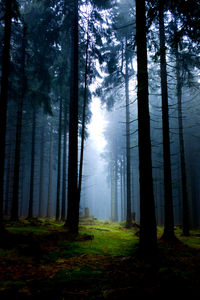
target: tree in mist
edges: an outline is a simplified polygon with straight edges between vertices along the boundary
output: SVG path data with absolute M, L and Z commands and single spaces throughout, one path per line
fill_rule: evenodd
M 3 49 L 2 58 L 2 71 L 1 80 L 0 103 L 0 142 L 1 146 L 0 165 L 0 228 L 3 229 L 3 212 L 4 190 L 4 177 L 5 149 L 6 130 L 7 112 L 8 93 L 9 77 L 10 55 L 11 30 L 12 19 L 16 12 L 16 5 L 17 7 L 16 1 L 8 0 L 10 1 L 5 1 L 5 10 L 4 19 L 5 23 L 4 30 Z
M 172 240 L 175 238 L 174 233 L 174 219 L 173 210 L 172 187 L 171 167 L 170 154 L 170 146 L 169 123 L 168 100 L 167 70 L 166 59 L 165 33 L 164 20 L 164 4 L 162 0 L 159 0 L 159 27 L 160 49 L 160 61 L 161 83 L 162 110 L 162 119 L 163 141 L 163 152 L 164 174 L 164 196 L 165 206 L 164 213 L 165 211 L 164 231 L 163 238 L 166 240 Z
M 150 130 L 150 122 L 148 102 L 148 82 L 147 59 L 146 30 L 145 4 L 145 0 L 136 0 L 136 34 L 137 56 L 138 74 L 137 72 L 138 88 L 138 128 L 139 150 L 139 163 L 140 185 L 140 250 L 142 255 L 146 256 L 155 254 L 157 247 L 157 236 L 155 212 L 154 197 L 153 190 L 152 167 L 151 149 Z
M 78 44 L 78 8 L 78 0 L 73 0 L 73 12 L 72 10 L 73 17 L 73 21 L 71 30 L 72 34 L 71 41 L 72 39 L 71 52 L 71 73 L 70 96 L 70 106 L 69 129 L 69 150 L 68 179 L 68 204 L 66 225 L 72 233 L 78 233 L 79 215 L 79 207 L 78 186 L 78 139 L 78 78 L 78 66 L 79 57 L 78 53 L 79 49 Z

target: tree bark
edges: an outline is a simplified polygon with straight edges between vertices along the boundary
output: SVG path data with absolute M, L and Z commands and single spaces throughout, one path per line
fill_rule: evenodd
M 28 219 L 32 218 L 33 216 L 33 209 L 34 191 L 35 173 L 35 140 L 36 122 L 36 110 L 35 103 L 33 103 L 32 122 L 32 140 L 31 157 L 31 166 L 30 183 L 30 193 L 29 204 L 28 215 Z
M 65 105 L 64 112 L 64 126 L 63 133 L 64 137 L 63 144 L 63 170 L 62 187 L 62 198 L 61 215 L 61 220 L 64 221 L 66 217 L 66 193 L 67 175 L 67 120 L 68 122 L 67 113 L 67 105 Z
M 44 112 L 42 112 L 42 118 L 41 135 L 41 139 L 40 144 L 41 142 L 40 153 L 40 180 L 39 201 L 38 216 L 41 217 L 43 216 L 43 210 L 44 192 L 44 145 L 45 147 L 44 141 L 45 123 L 44 116 Z
M 47 209 L 47 218 L 51 217 L 51 213 L 52 199 L 52 185 L 53 177 L 52 179 L 53 165 L 52 161 L 53 159 L 53 129 L 51 125 L 50 134 L 50 140 L 49 157 L 49 177 L 48 192 Z
M 79 55 L 78 54 L 78 0 L 73 0 L 73 14 L 72 37 L 72 42 L 71 65 L 71 76 L 70 99 L 70 109 L 69 132 L 69 145 L 68 182 L 68 202 L 67 219 L 65 224 L 69 229 L 70 232 L 76 234 L 78 233 L 79 216 L 79 206 L 78 183 L 78 122 L 78 59 Z
M 159 24 L 160 46 L 160 61 L 161 83 L 162 107 L 162 119 L 163 141 L 163 153 L 164 175 L 164 212 L 165 216 L 164 223 L 164 230 L 163 239 L 168 240 L 172 240 L 175 238 L 174 233 L 174 215 L 173 210 L 172 187 L 171 169 L 170 152 L 170 145 L 169 124 L 168 101 L 167 79 L 166 58 L 165 35 L 164 23 L 163 2 L 160 0 L 159 7 Z
M 129 100 L 129 81 L 128 62 L 127 42 L 126 40 L 125 59 L 125 70 L 126 68 L 125 75 L 125 86 L 126 106 L 126 177 L 127 193 L 126 220 L 126 227 L 129 228 L 130 228 L 132 223 L 131 212 L 131 165 L 130 146 L 130 123 Z
M 11 220 L 13 221 L 17 221 L 19 216 L 18 217 L 19 203 L 19 182 L 20 164 L 21 142 L 22 120 L 22 114 L 23 106 L 25 91 L 26 87 L 25 86 L 26 79 L 25 70 L 26 48 L 26 25 L 23 25 L 23 34 L 21 52 L 22 55 L 21 60 L 21 86 L 19 96 L 18 108 L 17 117 L 16 141 L 15 150 L 14 167 L 14 171 L 13 192 L 12 206 L 11 213 Z
M 58 162 L 57 179 L 57 190 L 56 207 L 56 221 L 59 221 L 60 217 L 60 196 L 61 178 L 61 146 L 62 128 L 62 97 L 60 100 L 59 121 L 58 136 Z
M 2 65 L 1 87 L 0 98 L 0 146 L 1 144 L 0 151 L 0 230 L 4 230 L 3 221 L 3 212 L 4 192 L 4 176 L 5 168 L 4 170 L 5 156 L 5 148 L 6 132 L 7 112 L 8 90 L 9 69 L 10 63 L 10 47 L 11 33 L 12 11 L 12 0 L 7 0 L 6 3 L 5 17 L 4 37 L 3 42 Z
M 186 172 L 185 157 L 184 140 L 183 133 L 183 129 L 182 108 L 182 83 L 180 71 L 180 59 L 178 49 L 178 45 L 177 43 L 175 51 L 176 63 L 176 68 L 177 88 L 176 86 L 177 92 L 177 96 L 178 116 L 179 140 L 180 151 L 181 171 L 182 194 L 182 214 L 183 234 L 184 236 L 188 236 L 190 235 L 189 228 L 189 210 L 188 205 L 187 184 Z
M 150 131 L 149 100 L 148 102 L 148 82 L 147 59 L 146 31 L 145 0 L 136 0 L 136 32 L 137 54 L 137 63 L 138 71 L 137 75 L 138 83 L 138 131 L 139 153 L 139 165 L 140 187 L 140 237 L 139 244 L 140 252 L 143 257 L 151 257 L 155 255 L 157 251 L 157 236 L 155 212 L 154 196 L 153 191 L 152 168 L 151 148 Z
M 84 83 L 84 99 L 83 108 L 82 119 L 82 123 L 81 142 L 81 149 L 80 158 L 79 177 L 78 187 L 79 197 L 79 201 L 80 203 L 81 193 L 82 182 L 83 164 L 84 144 L 85 138 L 85 121 L 86 117 L 87 99 L 87 87 L 88 69 L 88 57 L 89 39 L 89 35 L 87 31 L 87 35 L 86 54 L 85 70 Z

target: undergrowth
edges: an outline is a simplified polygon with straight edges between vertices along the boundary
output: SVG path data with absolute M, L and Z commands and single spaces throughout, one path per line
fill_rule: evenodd
M 132 299 L 133 295 L 138 298 L 143 297 L 168 295 L 172 292 L 190 296 L 199 292 L 200 280 L 199 272 L 200 268 L 200 236 L 198 231 L 191 231 L 191 236 L 186 238 L 182 236 L 181 228 L 175 227 L 175 233 L 181 243 L 170 245 L 159 239 L 164 229 L 158 226 L 159 255 L 156 266 L 149 265 L 137 257 L 138 235 L 138 225 L 134 223 L 131 229 L 125 228 L 125 222 L 117 223 L 96 220 L 92 218 L 80 220 L 79 236 L 70 235 L 62 222 L 56 222 L 52 219 L 40 219 L 34 218 L 30 220 L 22 219 L 18 222 L 11 223 L 7 221 L 6 226 L 8 233 L 7 239 L 1 239 L 0 256 L 0 299 L 37 299 L 42 297 L 59 300 L 67 299 Z

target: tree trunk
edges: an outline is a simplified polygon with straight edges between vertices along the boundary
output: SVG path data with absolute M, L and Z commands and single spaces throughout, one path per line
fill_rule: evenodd
M 23 35 L 21 52 L 22 56 L 21 69 L 21 86 L 19 95 L 18 110 L 17 114 L 16 137 L 15 153 L 14 164 L 14 171 L 13 192 L 12 207 L 11 212 L 11 220 L 15 221 L 18 220 L 19 197 L 19 182 L 20 164 L 21 142 L 22 120 L 22 114 L 23 106 L 25 91 L 25 84 L 26 80 L 25 71 L 26 41 L 26 27 L 24 24 L 23 31 Z
M 121 202 L 121 221 L 125 220 L 124 219 L 124 200 L 123 185 L 123 158 L 121 158 L 120 163 L 120 186 Z
M 139 163 L 140 185 L 140 238 L 139 242 L 140 252 L 143 257 L 151 257 L 155 255 L 157 251 L 157 236 L 155 212 L 154 196 L 153 191 L 152 168 L 151 148 L 150 131 L 150 118 L 149 113 L 148 90 L 148 82 L 147 59 L 146 31 L 145 0 L 136 0 L 136 32 L 137 54 L 137 62 L 138 72 L 137 76 L 138 82 L 138 131 L 139 153 Z
M 41 144 L 40 151 L 40 180 L 39 201 L 38 216 L 41 217 L 43 216 L 43 210 L 44 192 L 44 152 L 44 146 L 45 146 L 44 142 L 45 124 L 44 116 L 44 112 L 42 112 L 42 120 L 41 133 L 41 137 L 40 146 Z
M 171 169 L 170 152 L 170 144 L 169 125 L 168 102 L 167 78 L 166 61 L 165 38 L 164 19 L 163 6 L 162 1 L 160 1 L 159 8 L 159 24 L 160 46 L 160 61 L 161 83 L 162 105 L 162 119 L 163 141 L 163 152 L 164 174 L 164 197 L 165 201 L 164 208 L 165 217 L 164 224 L 164 230 L 163 239 L 168 240 L 172 240 L 175 238 L 174 233 L 174 217 L 173 210 L 172 187 Z
M 52 163 L 53 157 L 53 130 L 51 125 L 50 134 L 50 140 L 49 157 L 49 177 L 48 192 L 47 209 L 47 218 L 51 217 L 51 213 L 52 199 L 52 185 L 53 179 L 52 175 L 53 169 L 53 161 Z
M 35 171 L 35 140 L 36 122 L 36 110 L 35 103 L 33 103 L 32 128 L 32 140 L 31 157 L 31 166 L 30 183 L 30 193 L 29 204 L 28 215 L 28 219 L 32 218 L 33 216 L 33 205 L 34 193 Z
M 187 185 L 186 171 L 185 160 L 185 154 L 184 143 L 183 130 L 182 109 L 182 84 L 180 72 L 180 61 L 178 49 L 178 45 L 177 45 L 175 50 L 176 62 L 176 68 L 177 88 L 177 98 L 178 114 L 178 118 L 179 138 L 180 153 L 181 169 L 181 173 L 182 193 L 182 201 L 183 227 L 183 234 L 184 236 L 188 236 L 190 235 L 189 230 L 189 210 L 188 206 Z
M 85 70 L 84 83 L 84 99 L 82 117 L 82 123 L 81 142 L 81 149 L 80 158 L 79 177 L 78 187 L 79 197 L 79 201 L 80 203 L 81 193 L 82 180 L 83 164 L 83 155 L 84 149 L 85 131 L 85 121 L 86 117 L 87 99 L 87 86 L 88 68 L 88 56 L 89 40 L 89 36 L 87 31 L 87 35 L 86 54 Z
M 12 0 L 6 2 L 5 18 L 4 37 L 3 43 L 2 64 L 1 86 L 0 99 L 0 143 L 1 147 L 0 158 L 0 230 L 4 230 L 3 221 L 3 213 L 4 191 L 4 177 L 5 149 L 6 132 L 7 112 L 8 90 L 9 64 L 10 66 L 10 47 L 11 33 L 12 11 Z
M 115 172 L 114 177 L 115 195 L 115 204 L 114 208 L 115 212 L 115 222 L 119 221 L 118 220 L 118 164 L 117 155 L 116 146 L 115 148 L 115 152 L 116 150 L 115 157 L 114 168 Z
M 111 220 L 112 222 L 116 221 L 115 218 L 115 201 L 116 197 L 115 192 L 115 172 L 114 159 L 111 164 L 112 164 L 111 167 Z
M 64 114 L 64 127 L 63 132 L 64 136 L 63 145 L 63 170 L 62 187 L 62 198 L 61 215 L 61 220 L 64 221 L 66 217 L 66 187 L 67 181 L 66 183 L 67 175 L 67 120 L 67 106 L 65 103 Z
M 78 13 L 78 0 L 73 0 L 73 13 L 72 36 L 72 43 L 71 66 L 71 76 L 70 99 L 70 109 L 69 132 L 69 145 L 68 182 L 68 202 L 67 219 L 65 224 L 69 229 L 69 231 L 76 234 L 78 233 L 79 215 L 79 207 L 78 182 L 78 120 L 78 59 Z
M 61 146 L 62 128 L 62 97 L 60 100 L 59 123 L 58 134 L 58 163 L 57 180 L 57 190 L 56 207 L 56 221 L 59 221 L 60 217 L 60 197 L 61 177 Z
M 127 208 L 126 215 L 126 227 L 129 228 L 130 228 L 132 223 L 131 212 L 131 167 L 130 144 L 130 121 L 129 102 L 129 82 L 128 63 L 127 42 L 126 40 L 125 58 L 126 64 L 125 83 L 126 106 L 126 177 L 127 183 L 126 181 L 127 189 L 127 203 L 126 210 Z

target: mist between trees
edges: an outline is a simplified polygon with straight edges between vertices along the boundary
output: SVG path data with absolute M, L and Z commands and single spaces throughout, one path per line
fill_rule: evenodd
M 174 225 L 181 225 L 184 235 L 189 235 L 191 227 L 200 227 L 199 176 L 200 159 L 199 152 L 199 98 L 200 92 L 199 65 L 199 1 L 168 1 L 82 0 L 69 1 L 23 0 L 0 0 L 0 74 L 1 78 L 0 125 L 0 141 L 1 145 L 0 166 L 0 221 L 2 230 L 4 217 L 10 217 L 14 222 L 20 217 L 54 217 L 58 221 L 62 220 L 71 232 L 78 233 L 79 218 L 89 214 L 100 219 L 110 219 L 114 221 L 126 221 L 126 226 L 130 227 L 133 221 L 140 223 L 140 247 L 144 253 L 147 243 L 153 252 L 156 248 L 156 224 L 164 225 L 164 238 L 168 240 L 174 239 Z M 104 108 L 106 124 L 103 132 L 106 144 L 101 154 L 90 137 L 87 127 L 91 120 L 92 113 L 90 103 L 98 98 Z

